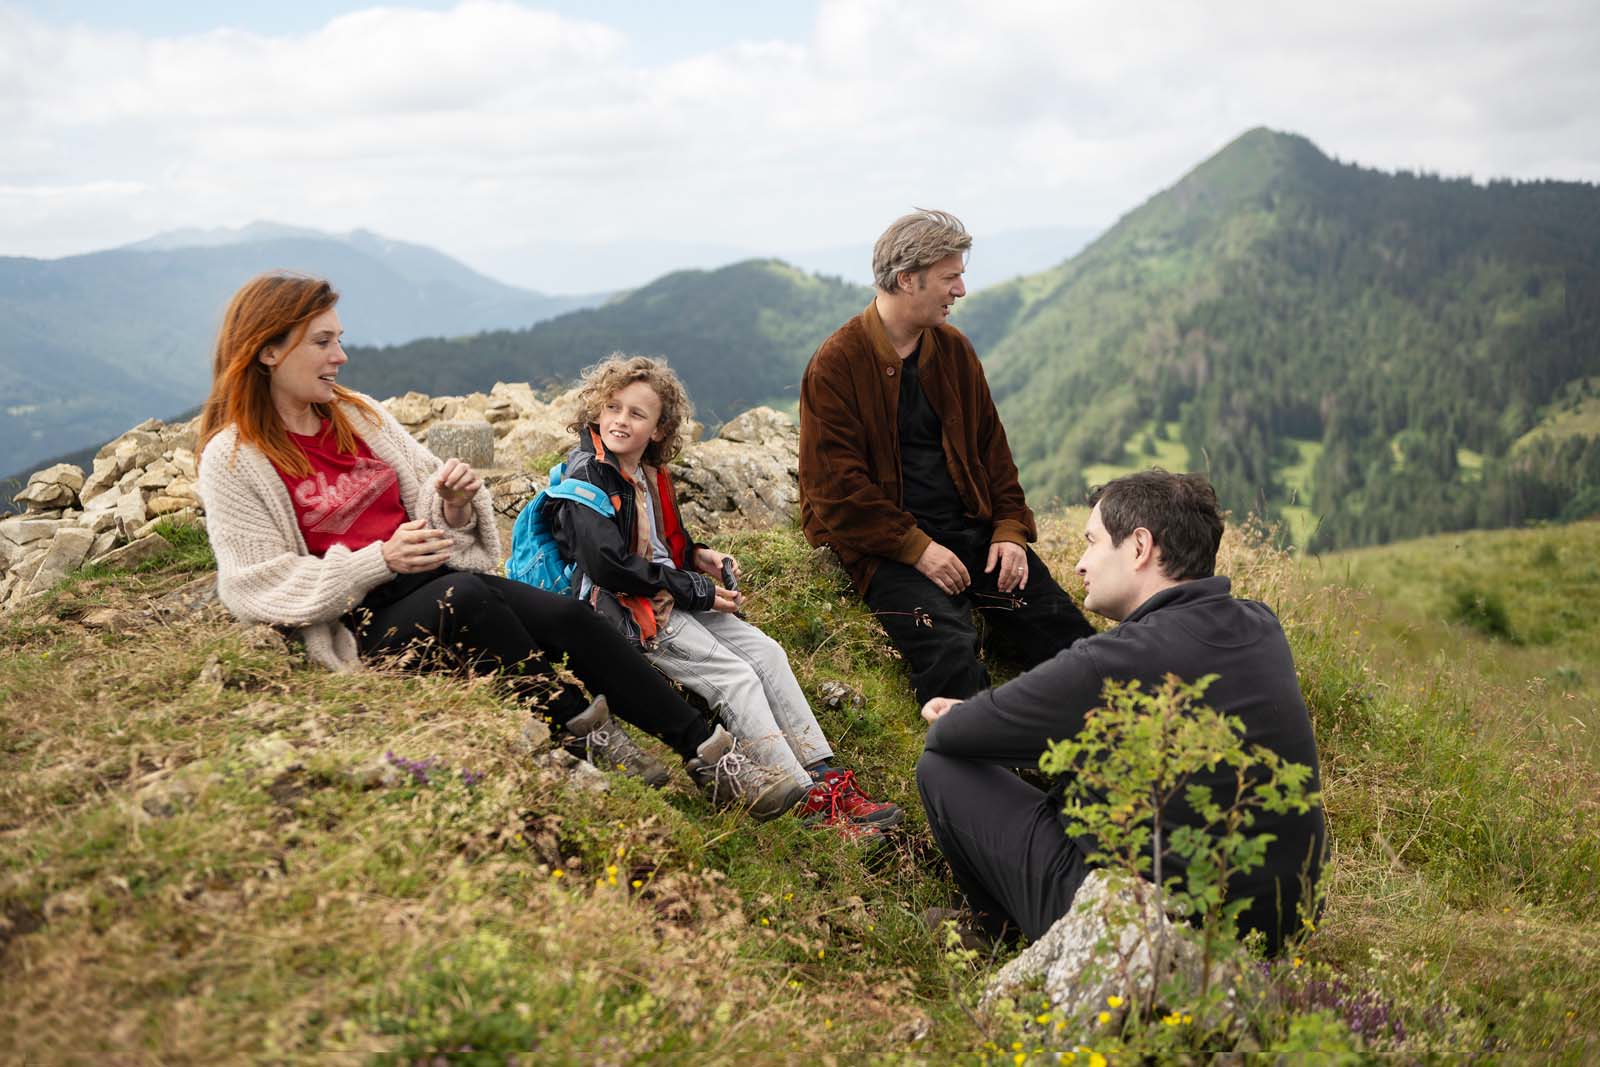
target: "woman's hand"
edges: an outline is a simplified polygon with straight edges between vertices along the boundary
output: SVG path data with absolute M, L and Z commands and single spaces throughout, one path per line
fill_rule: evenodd
M 482 485 L 481 479 L 470 465 L 457 458 L 445 460 L 433 483 L 441 500 L 443 513 L 447 523 L 452 527 L 466 526 L 472 515 L 471 500 Z
M 427 527 L 423 520 L 412 520 L 400 525 L 390 539 L 382 543 L 382 555 L 390 570 L 396 573 L 422 573 L 436 568 L 448 562 L 451 556 L 451 541 L 443 532 Z

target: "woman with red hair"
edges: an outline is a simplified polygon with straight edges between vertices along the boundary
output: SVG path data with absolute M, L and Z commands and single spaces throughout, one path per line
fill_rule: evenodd
M 691 777 L 717 801 L 747 805 L 757 818 L 782 814 L 788 791 L 782 777 L 744 758 L 722 726 L 713 731 L 613 629 L 583 603 L 494 575 L 502 556 L 489 493 L 473 468 L 456 458 L 440 462 L 375 401 L 336 383 L 345 362 L 336 293 L 325 280 L 273 272 L 251 280 L 233 296 L 225 313 L 215 352 L 213 384 L 202 415 L 198 488 L 218 564 L 218 597 L 238 618 L 290 628 L 302 635 L 309 658 L 336 671 L 356 670 L 364 659 L 391 658 L 413 667 L 498 671 L 523 699 L 567 729 L 575 748 L 661 784 L 667 772 L 610 721 L 608 708 L 663 740 L 685 758 Z M 545 659 L 562 659 L 588 688 L 602 696 L 593 702 L 553 674 Z

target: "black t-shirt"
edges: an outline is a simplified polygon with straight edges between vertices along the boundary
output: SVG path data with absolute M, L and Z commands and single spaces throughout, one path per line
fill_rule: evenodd
M 898 430 L 900 445 L 904 505 L 922 529 L 939 541 L 941 534 L 967 533 L 972 527 L 972 520 L 967 516 L 958 491 L 950 475 L 943 445 L 941 419 L 930 403 L 921 385 L 919 369 L 920 341 L 918 349 L 903 360 L 898 402 Z

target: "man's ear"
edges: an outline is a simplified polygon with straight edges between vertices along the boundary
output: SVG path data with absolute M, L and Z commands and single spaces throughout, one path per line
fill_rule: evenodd
M 1141 568 L 1147 564 L 1155 562 L 1158 554 L 1158 550 L 1151 533 L 1146 527 L 1136 527 L 1129 536 L 1133 538 L 1135 543 L 1135 556 L 1133 562 L 1135 568 Z

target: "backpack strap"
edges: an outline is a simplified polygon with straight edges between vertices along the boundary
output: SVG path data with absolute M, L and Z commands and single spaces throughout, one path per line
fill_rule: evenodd
M 614 517 L 615 507 L 611 499 L 599 488 L 588 482 L 571 478 L 567 478 L 557 482 L 552 482 L 541 494 L 547 500 L 565 500 L 582 504 L 606 517 Z

